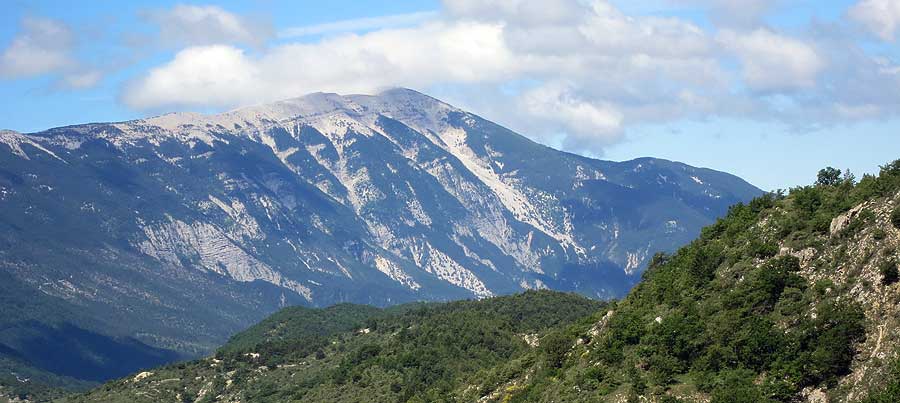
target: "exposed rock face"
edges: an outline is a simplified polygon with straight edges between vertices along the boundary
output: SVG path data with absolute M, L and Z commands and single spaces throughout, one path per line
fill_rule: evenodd
M 575 290 L 596 297 L 620 296 L 630 288 L 653 253 L 683 245 L 732 204 L 758 195 L 761 191 L 731 175 L 662 160 L 646 159 L 618 163 L 595 160 L 553 150 L 469 113 L 413 91 L 391 90 L 376 96 L 314 95 L 212 116 L 180 113 L 127 122 L 64 127 L 33 134 L 0 132 L 0 268 L 31 287 L 117 321 L 122 331 L 154 345 L 201 351 L 283 304 L 325 305 L 343 301 L 384 304 L 423 299 L 434 300 L 490 296 L 532 288 Z
M 878 390 L 889 374 L 900 350 L 900 284 L 883 284 L 880 268 L 883 264 L 896 264 L 900 247 L 900 232 L 890 224 L 891 212 L 900 199 L 900 194 L 892 199 L 865 202 L 832 220 L 830 235 L 833 242 L 823 239 L 819 248 L 808 248 L 800 250 L 787 249 L 782 251 L 800 258 L 804 276 L 813 284 L 831 284 L 827 292 L 837 292 L 837 288 L 847 290 L 846 297 L 860 304 L 865 311 L 867 331 L 865 340 L 858 348 L 851 373 L 842 379 L 840 387 L 831 392 L 840 396 L 840 401 L 860 401 L 870 390 Z M 811 390 L 807 397 L 809 402 L 822 402 L 829 401 L 825 393 L 820 390 Z M 855 231 L 851 226 L 856 220 L 858 225 Z
M 865 206 L 861 205 L 854 208 L 847 212 L 840 215 L 832 220 L 830 227 L 830 232 L 831 236 L 835 236 L 839 234 L 847 228 L 850 224 L 859 214 Z

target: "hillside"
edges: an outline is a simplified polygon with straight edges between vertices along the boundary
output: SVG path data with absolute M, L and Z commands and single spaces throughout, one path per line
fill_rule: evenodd
M 24 312 L 3 318 L 0 344 L 0 386 L 15 373 L 59 385 L 91 384 L 179 358 L 207 355 L 234 334 L 286 306 L 324 307 L 343 302 L 384 306 L 416 301 L 442 301 L 503 295 L 542 288 L 576 292 L 599 299 L 623 296 L 635 284 L 654 251 L 674 251 L 727 211 L 729 205 L 756 197 L 762 192 L 733 175 L 657 159 L 614 162 L 596 160 L 554 150 L 468 112 L 411 90 L 395 89 L 374 96 L 319 94 L 212 115 L 177 113 L 126 122 L 82 124 L 27 134 L 0 130 L 0 277 L 18 292 L 0 300 L 1 312 Z M 59 362 L 73 362 L 90 372 L 59 368 Z M 33 302 L 39 309 L 18 309 Z
M 463 386 L 481 380 L 485 369 L 527 358 L 532 344 L 552 328 L 570 325 L 600 310 L 605 304 L 578 296 L 547 291 L 531 291 L 520 295 L 476 301 L 404 305 L 383 310 L 361 306 L 341 305 L 325 309 L 289 308 L 235 337 L 211 358 L 148 371 L 111 383 L 84 396 L 72 398 L 65 402 L 251 401 L 258 402 L 311 401 L 336 402 L 408 401 L 433 402 L 454 394 Z
M 761 402 L 768 401 L 898 401 L 897 367 L 900 338 L 900 287 L 897 283 L 897 262 L 900 244 L 900 160 L 883 168 L 879 177 L 867 176 L 858 181 L 824 170 L 818 185 L 793 189 L 788 196 L 775 193 L 732 208 L 727 217 L 705 229 L 699 239 L 672 255 L 657 255 L 641 282 L 626 299 L 612 307 L 601 320 L 589 327 L 572 328 L 562 333 L 567 347 L 559 360 L 521 369 L 502 384 L 480 386 L 505 390 L 487 401 L 632 401 L 642 396 L 657 401 Z
M 843 177 L 835 170 L 823 170 L 817 185 L 795 188 L 788 194 L 770 194 L 731 208 L 727 216 L 705 229 L 696 241 L 672 254 L 657 254 L 637 287 L 625 299 L 602 308 L 593 303 L 574 303 L 573 297 L 541 292 L 483 301 L 401 308 L 372 315 L 361 325 L 307 343 L 291 339 L 287 318 L 266 322 L 241 343 L 242 348 L 225 348 L 209 359 L 153 371 L 117 381 L 71 401 L 82 402 L 159 400 L 184 401 L 405 401 L 520 402 L 648 401 L 746 402 L 787 401 L 846 401 L 893 402 L 900 398 L 900 285 L 897 266 L 900 258 L 900 161 L 884 166 L 879 176 Z

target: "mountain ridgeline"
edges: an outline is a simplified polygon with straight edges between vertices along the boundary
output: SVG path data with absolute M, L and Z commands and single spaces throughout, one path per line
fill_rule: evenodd
M 590 402 L 595 401 L 714 402 L 788 402 L 801 401 L 896 402 L 900 397 L 900 286 L 900 161 L 885 166 L 879 175 L 856 179 L 825 170 L 816 185 L 768 195 L 732 207 L 726 216 L 704 229 L 698 239 L 674 253 L 655 255 L 641 281 L 622 301 L 605 303 L 550 291 L 531 291 L 519 295 L 456 303 L 408 304 L 386 309 L 341 305 L 326 309 L 288 308 L 234 338 L 210 358 L 141 372 L 71 399 L 67 402 L 153 402 L 157 401 L 224 402 Z
M 28 134 L 0 130 L 0 286 L 13 290 L 0 298 L 0 383 L 9 378 L 15 388 L 38 380 L 63 385 L 83 385 L 180 358 L 207 354 L 234 334 L 286 305 L 325 306 L 344 302 L 385 306 L 410 302 L 481 298 L 544 288 L 569 291 L 600 299 L 622 296 L 633 286 L 655 251 L 675 251 L 734 205 L 762 194 L 758 189 L 731 175 L 653 158 L 611 163 L 549 149 L 486 120 L 414 91 L 397 89 L 374 96 L 321 94 L 214 115 L 180 113 L 126 122 L 77 125 Z M 91 371 L 76 371 L 59 366 L 68 361 Z

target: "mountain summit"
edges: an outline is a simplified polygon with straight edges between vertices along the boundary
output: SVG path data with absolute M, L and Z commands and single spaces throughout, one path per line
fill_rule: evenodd
M 551 149 L 477 116 L 412 90 L 393 89 L 374 96 L 319 94 L 213 115 L 177 113 L 127 122 L 77 125 L 28 134 L 0 131 L 0 274 L 41 308 L 4 321 L 27 330 L 0 335 L 0 345 L 22 353 L 37 338 L 65 324 L 113 338 L 189 354 L 205 352 L 235 332 L 280 307 L 293 304 L 321 306 L 345 301 L 385 305 L 409 301 L 489 297 L 527 289 L 554 288 L 601 298 L 622 296 L 634 283 L 654 252 L 672 251 L 691 240 L 732 205 L 762 193 L 736 176 L 652 158 L 623 162 L 600 161 Z M 77 378 L 79 374 L 32 361 L 32 367 Z M 85 359 L 104 356 L 100 345 L 85 353 Z M 46 311 L 77 312 L 47 321 Z M 4 310 L 23 302 L 2 298 Z

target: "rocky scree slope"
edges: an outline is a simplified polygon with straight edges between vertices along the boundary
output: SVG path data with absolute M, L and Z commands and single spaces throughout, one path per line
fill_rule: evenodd
M 8 324 L 17 330 L 0 335 L 0 344 L 20 353 L 60 337 L 59 327 L 66 325 L 138 348 L 151 362 L 171 358 L 152 349 L 159 348 L 194 355 L 209 351 L 231 334 L 285 305 L 325 306 L 343 301 L 387 306 L 408 301 L 490 297 L 535 288 L 555 288 L 603 298 L 623 295 L 638 278 L 652 253 L 684 245 L 732 204 L 760 195 L 759 190 L 734 176 L 669 161 L 645 159 L 619 163 L 595 160 L 550 149 L 479 117 L 411 90 L 396 89 L 374 96 L 321 94 L 215 115 L 180 113 L 126 122 L 77 125 L 30 134 L 0 131 L 0 272 L 19 288 L 35 294 L 45 311 L 66 309 L 78 314 L 46 324 L 37 313 Z M 101 368 L 117 355 L 82 343 L 81 351 Z M 34 368 L 68 376 L 78 375 L 32 361 Z

